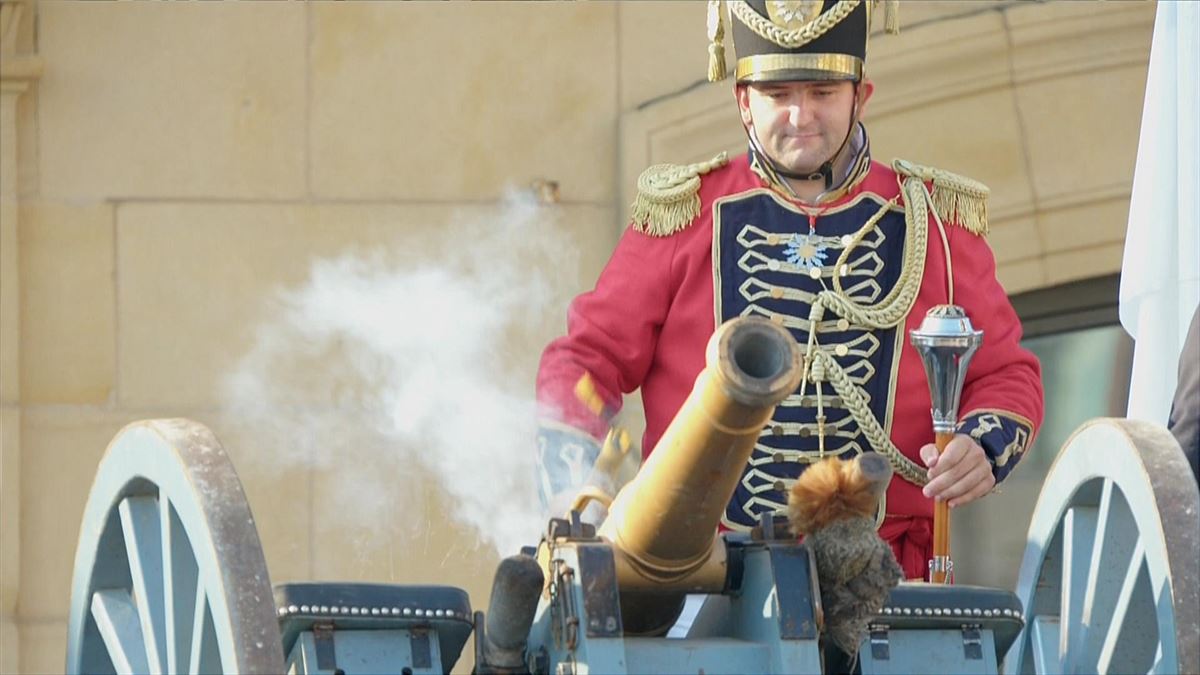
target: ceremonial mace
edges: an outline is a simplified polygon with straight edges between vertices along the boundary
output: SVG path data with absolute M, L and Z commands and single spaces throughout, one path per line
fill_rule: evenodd
M 929 384 L 932 406 L 931 412 L 937 450 L 940 455 L 954 435 L 957 423 L 958 408 L 968 363 L 981 342 L 983 333 L 974 329 L 964 310 L 959 305 L 938 305 L 928 311 L 920 327 L 910 332 L 910 340 L 921 356 Z M 940 584 L 953 582 L 953 566 L 949 550 L 949 514 L 947 501 L 937 501 L 934 508 L 933 535 L 933 557 L 929 562 L 930 582 Z

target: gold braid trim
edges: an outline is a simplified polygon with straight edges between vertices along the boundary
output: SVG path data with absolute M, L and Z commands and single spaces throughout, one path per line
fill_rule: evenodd
M 854 385 L 841 367 L 827 352 L 819 350 L 815 352 L 816 362 L 823 371 L 822 375 L 828 379 L 859 426 L 861 430 L 876 452 L 884 456 L 889 462 L 898 475 L 913 484 L 923 486 L 928 483 L 926 470 L 901 453 L 887 435 L 862 396 L 860 388 Z
M 970 178 L 939 169 L 915 164 L 898 158 L 893 163 L 893 170 L 905 177 L 913 177 L 933 183 L 932 205 L 942 220 L 948 223 L 954 223 L 975 234 L 983 236 L 988 233 L 987 202 L 990 190 L 985 184 Z
M 700 212 L 701 206 L 699 195 L 701 176 L 728 163 L 727 153 L 722 152 L 711 160 L 684 166 L 671 164 L 662 164 L 649 167 L 639 176 L 637 184 L 638 192 L 632 204 L 631 218 L 634 229 L 649 236 L 664 237 L 679 231 L 691 223 Z
M 845 264 L 852 249 L 866 236 L 893 205 L 895 200 L 889 201 L 855 233 L 852 240 L 844 249 L 834 269 L 834 291 L 821 291 L 811 306 L 809 318 L 811 325 L 805 359 L 805 369 L 801 392 L 802 396 L 811 374 L 812 382 L 829 381 L 874 450 L 888 459 L 896 473 L 913 484 L 923 487 L 928 481 L 925 469 L 905 456 L 894 444 L 871 411 L 861 392 L 831 355 L 818 347 L 817 332 L 827 309 L 862 325 L 883 329 L 901 325 L 913 307 L 923 278 L 928 240 L 928 224 L 930 197 L 921 178 L 911 175 L 902 185 L 905 203 L 906 243 L 900 276 L 892 290 L 882 301 L 872 306 L 859 305 L 844 294 L 837 271 Z M 821 394 L 819 386 L 817 391 L 819 407 Z
M 961 416 L 960 426 L 970 418 L 977 415 L 984 416 L 990 415 L 999 418 L 1005 418 L 1017 425 L 1017 431 L 1014 435 L 1014 440 L 1007 445 L 999 456 L 993 458 L 993 463 L 998 467 L 1003 467 L 1009 462 L 1013 455 L 1023 455 L 1029 447 L 1035 427 L 1031 420 L 1020 414 L 1003 409 L 987 408 L 979 408 L 971 411 Z M 971 436 L 978 442 L 982 436 L 990 430 L 981 424 L 971 432 Z
M 745 2 L 737 1 L 729 3 L 733 14 L 752 31 L 762 38 L 782 47 L 792 49 L 805 45 L 821 36 L 846 17 L 860 4 L 861 0 L 840 0 L 833 8 L 823 13 L 817 18 L 797 30 L 786 30 L 759 14 Z

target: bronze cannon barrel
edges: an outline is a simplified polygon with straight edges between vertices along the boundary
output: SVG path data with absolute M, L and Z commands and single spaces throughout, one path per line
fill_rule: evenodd
M 728 321 L 717 330 L 707 347 L 707 363 L 690 394 L 635 478 L 619 492 L 598 534 L 615 545 L 618 583 L 623 595 L 630 591 L 670 592 L 675 591 L 721 592 L 725 581 L 725 547 L 717 544 L 717 528 L 764 426 L 770 421 L 776 405 L 797 389 L 802 375 L 800 349 L 789 331 L 765 319 L 748 317 Z

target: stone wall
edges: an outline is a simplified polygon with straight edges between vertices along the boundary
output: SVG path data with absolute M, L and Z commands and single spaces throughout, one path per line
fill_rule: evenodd
M 477 608 L 485 604 L 497 554 L 469 527 L 448 516 L 456 505 L 422 468 L 396 478 L 420 483 L 417 502 L 383 495 L 382 518 L 349 519 L 345 478 L 333 462 L 271 463 L 286 452 L 230 421 L 223 382 L 254 345 L 274 298 L 307 282 L 315 260 L 365 252 L 428 267 L 486 237 L 488 220 L 504 217 L 508 194 L 537 190 L 538 227 L 572 250 L 495 249 L 535 271 L 569 263 L 543 319 L 503 336 L 516 388 L 530 394 L 537 352 L 563 327 L 561 299 L 589 287 L 618 237 L 632 180 L 649 161 L 681 161 L 742 144 L 728 85 L 701 84 L 706 60 L 703 7 L 693 2 L 569 3 L 104 4 L 2 0 L 0 11 L 3 93 L 0 115 L 0 380 L 3 462 L 0 466 L 0 672 L 51 672 L 62 668 L 75 536 L 97 462 L 115 433 L 133 419 L 184 416 L 212 426 L 238 466 L 259 527 L 273 581 L 338 579 L 451 584 L 467 588 Z M 869 115 L 877 153 L 939 164 L 989 181 L 996 191 L 994 244 L 1010 292 L 1116 271 L 1120 257 L 1153 11 L 1151 4 L 903 3 L 905 34 L 872 43 L 878 94 Z M 319 405 L 321 384 L 296 378 L 299 398 Z M 386 476 L 396 469 L 387 456 L 353 455 Z

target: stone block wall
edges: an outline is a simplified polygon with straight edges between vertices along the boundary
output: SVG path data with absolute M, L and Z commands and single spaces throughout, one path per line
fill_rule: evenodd
M 413 271 L 467 256 L 463 269 L 480 280 L 519 268 L 554 282 L 535 318 L 497 333 L 494 359 L 510 364 L 506 382 L 529 398 L 540 347 L 564 328 L 564 300 L 591 285 L 617 239 L 633 179 L 651 161 L 686 161 L 743 144 L 728 82 L 707 85 L 703 5 L 677 2 L 549 3 L 117 4 L 0 0 L 0 448 L 0 672 L 51 672 L 63 668 L 72 559 L 86 495 L 105 446 L 125 423 L 149 417 L 190 417 L 213 427 L 238 467 L 258 525 L 273 581 L 336 579 L 462 585 L 482 609 L 498 554 L 476 530 L 454 518 L 456 497 L 433 480 L 436 467 L 396 461 L 424 451 L 417 441 L 388 446 L 347 416 L 344 447 L 289 449 L 235 421 L 226 383 L 257 345 L 283 295 L 308 284 L 318 261 L 345 257 Z M 904 2 L 904 34 L 873 41 L 871 71 L 880 88 L 867 117 L 880 156 L 903 156 L 961 171 L 993 184 L 995 225 L 992 239 L 1005 285 L 1013 292 L 1115 271 L 1119 265 L 1153 14 L 1152 3 L 1050 4 Z M 554 245 L 506 247 L 489 226 L 507 217 L 512 193 L 545 195 L 528 230 Z M 384 481 L 370 518 L 355 518 L 355 494 L 344 465 Z M 326 405 L 328 383 L 293 371 L 279 375 L 301 405 Z M 442 306 L 440 315 L 472 325 L 456 306 Z M 446 419 L 466 432 L 476 419 Z M 455 468 L 486 476 L 488 465 Z

